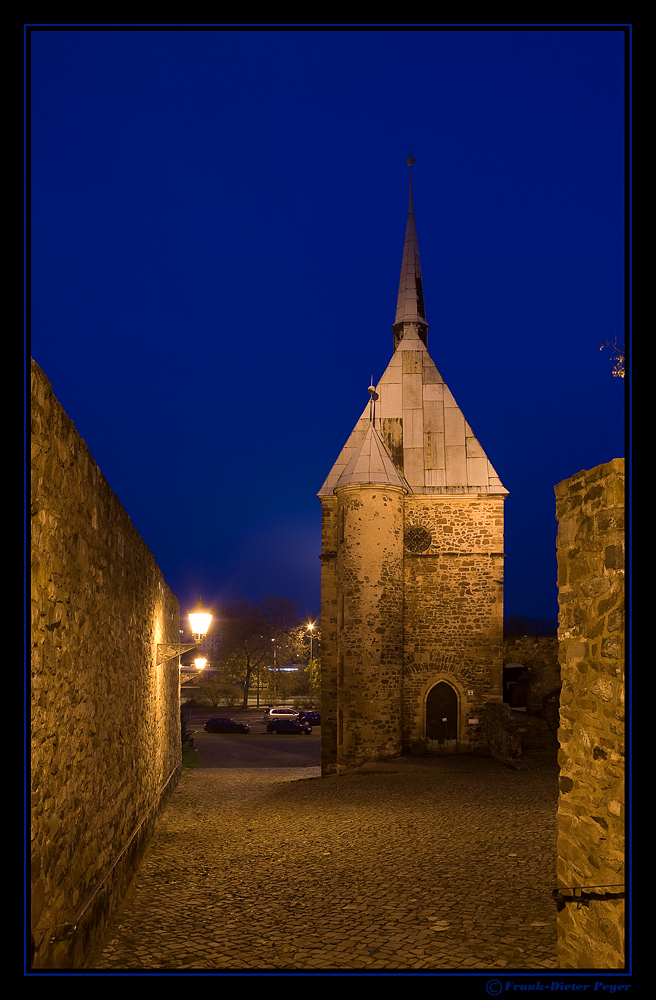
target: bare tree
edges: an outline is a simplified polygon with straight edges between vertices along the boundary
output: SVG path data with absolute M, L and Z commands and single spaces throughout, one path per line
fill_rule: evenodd
M 267 597 L 259 606 L 239 599 L 226 609 L 222 617 L 222 668 L 238 676 L 243 684 L 243 708 L 247 707 L 253 675 L 273 662 L 273 646 L 275 642 L 278 663 L 282 663 L 291 653 L 293 646 L 290 634 L 298 622 L 298 605 L 283 598 Z

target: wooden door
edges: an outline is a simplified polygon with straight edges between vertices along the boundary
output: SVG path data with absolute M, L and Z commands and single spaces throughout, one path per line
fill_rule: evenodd
M 436 741 L 441 744 L 457 740 L 458 732 L 458 701 L 456 692 L 452 686 L 445 682 L 439 682 L 429 692 L 426 704 L 426 735 L 428 740 Z

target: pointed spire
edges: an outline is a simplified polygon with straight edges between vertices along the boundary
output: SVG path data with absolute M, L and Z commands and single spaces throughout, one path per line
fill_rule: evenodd
M 415 157 L 409 156 L 407 161 L 410 168 L 409 208 L 402 262 L 396 314 L 393 330 L 395 351 L 402 339 L 410 324 L 414 324 L 421 339 L 425 346 L 427 342 L 428 325 L 426 321 L 418 244 L 414 214 L 412 180 L 412 167 Z

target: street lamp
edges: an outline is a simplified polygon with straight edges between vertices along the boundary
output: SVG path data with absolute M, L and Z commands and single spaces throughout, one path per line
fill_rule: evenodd
M 158 665 L 172 658 L 197 647 L 207 635 L 213 614 L 204 604 L 200 596 L 197 606 L 188 613 L 192 635 L 195 640 L 191 643 L 158 643 L 157 648 L 157 661 Z
M 311 621 L 307 625 L 307 630 L 309 634 L 310 642 L 310 667 L 313 659 L 313 637 L 312 633 L 315 626 Z
M 306 627 L 310 642 L 310 657 L 308 666 L 310 698 L 313 698 L 314 684 L 314 679 L 313 662 L 314 658 L 313 653 L 313 631 L 315 628 L 315 622 L 308 622 Z
M 273 662 L 272 675 L 272 681 L 271 685 L 274 696 L 274 704 L 276 704 L 278 686 L 277 681 L 277 648 L 275 639 L 271 639 L 272 645 L 272 658 Z
M 193 610 L 188 613 L 192 633 L 199 643 L 207 635 L 213 615 L 205 606 L 200 596 L 197 605 Z
M 195 658 L 194 663 L 197 673 L 198 677 L 202 671 L 206 666 L 208 662 L 205 657 L 200 656 Z M 182 697 L 182 685 L 183 681 L 182 676 L 182 671 L 180 670 L 179 678 L 180 690 L 180 697 Z M 192 719 L 192 713 L 191 702 L 189 705 L 189 725 L 191 725 Z

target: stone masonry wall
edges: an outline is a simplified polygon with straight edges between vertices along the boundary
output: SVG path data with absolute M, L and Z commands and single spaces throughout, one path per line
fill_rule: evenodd
M 400 491 L 355 486 L 338 490 L 340 497 L 322 497 L 322 770 L 326 775 L 369 759 L 383 759 L 403 752 L 488 750 L 486 707 L 502 700 L 503 630 L 503 496 L 421 495 L 402 497 Z M 426 701 L 432 689 L 442 681 L 452 689 L 457 717 L 457 738 L 448 741 L 426 738 Z
M 337 772 L 337 678 L 338 644 L 337 607 L 338 600 L 337 574 L 338 520 L 338 504 L 336 495 L 321 498 L 322 520 L 321 591 L 321 708 L 322 714 L 321 739 L 322 775 L 328 775 Z
M 562 680 L 559 739 L 560 788 L 558 811 L 558 884 L 561 896 L 558 918 L 558 962 L 561 968 L 619 969 L 624 965 L 624 491 L 624 459 L 617 459 L 589 471 L 583 471 L 555 486 L 558 523 L 559 653 Z
M 483 749 L 488 745 L 483 723 L 485 704 L 502 700 L 503 621 L 503 532 L 504 502 L 502 497 L 428 495 L 405 498 L 405 563 L 404 712 L 404 746 L 409 751 L 426 749 L 425 714 L 426 699 L 431 688 L 441 680 L 451 685 L 457 693 L 459 714 L 457 750 Z
M 508 636 L 504 638 L 504 666 L 513 663 L 520 663 L 528 669 L 528 711 L 538 713 L 543 711 L 543 699 L 560 688 L 560 667 L 558 657 L 558 640 L 556 636 L 530 636 Z
M 87 968 L 102 940 L 105 925 L 127 886 L 162 805 L 180 775 L 181 754 L 177 659 L 156 666 L 157 643 L 179 641 L 179 607 L 151 554 L 108 485 L 38 365 L 32 362 L 32 549 L 31 916 L 35 968 Z
M 401 754 L 401 737 L 403 652 L 403 490 L 389 486 L 371 485 L 367 486 L 344 486 L 337 489 L 339 526 L 336 568 L 338 583 L 337 628 L 337 770 L 359 765 L 368 760 L 391 759 Z

